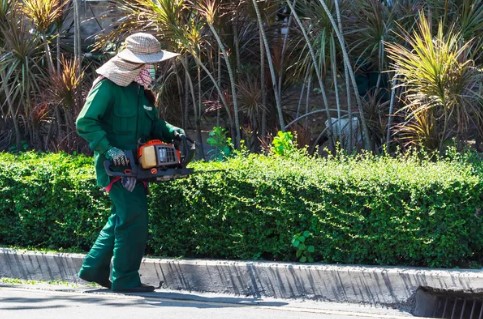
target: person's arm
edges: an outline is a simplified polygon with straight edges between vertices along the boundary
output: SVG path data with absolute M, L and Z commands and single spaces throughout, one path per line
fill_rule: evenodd
M 185 131 L 184 130 L 169 123 L 159 118 L 157 114 L 156 113 L 156 117 L 154 125 L 154 130 L 153 134 L 155 137 L 165 141 L 170 141 L 174 139 L 176 137 L 180 135 L 185 135 Z
M 107 138 L 106 133 L 101 124 L 102 118 L 109 106 L 113 103 L 112 88 L 108 80 L 102 80 L 93 87 L 89 93 L 83 107 L 76 120 L 76 126 L 78 134 L 88 142 L 90 149 L 99 153 L 102 154 L 106 153 L 111 147 Z

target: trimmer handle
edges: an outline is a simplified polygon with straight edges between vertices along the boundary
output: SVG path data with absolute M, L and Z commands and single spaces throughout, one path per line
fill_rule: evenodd
M 104 167 L 106 171 L 109 176 L 132 177 L 136 177 L 137 175 L 137 171 L 138 167 L 137 167 L 133 153 L 133 151 L 124 150 L 124 152 L 128 160 L 128 166 L 113 166 L 118 168 L 122 168 L 122 170 L 114 170 L 112 169 L 113 163 L 109 160 L 106 159 L 104 162 Z
M 182 135 L 176 132 L 175 134 L 175 138 L 181 141 L 180 149 L 181 151 L 181 164 L 182 168 L 185 168 L 190 161 L 194 158 L 194 156 L 196 149 L 195 142 L 189 137 L 185 135 Z

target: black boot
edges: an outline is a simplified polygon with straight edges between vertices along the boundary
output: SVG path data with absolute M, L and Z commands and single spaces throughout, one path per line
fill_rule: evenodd
M 79 278 L 86 281 L 91 282 L 93 282 L 105 288 L 110 289 L 111 289 L 111 283 L 109 279 L 101 280 L 96 280 L 91 278 L 87 278 L 87 277 L 83 275 L 79 275 Z
M 139 286 L 130 288 L 126 288 L 115 290 L 113 291 L 117 292 L 132 293 L 136 293 L 153 292 L 155 289 L 155 287 L 153 286 L 142 284 Z

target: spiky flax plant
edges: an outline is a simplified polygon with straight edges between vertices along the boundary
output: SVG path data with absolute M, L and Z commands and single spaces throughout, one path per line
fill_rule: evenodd
M 400 85 L 404 88 L 404 98 L 409 102 L 400 110 L 406 113 L 406 120 L 414 119 L 413 124 L 421 122 L 420 116 L 426 116 L 429 110 L 435 118 L 438 127 L 441 131 L 436 135 L 441 137 L 438 143 L 438 149 L 442 150 L 447 138 L 462 137 L 472 121 L 479 121 L 483 116 L 482 93 L 482 70 L 477 68 L 471 58 L 471 40 L 464 40 L 459 32 L 453 28 L 443 33 L 443 25 L 440 21 L 435 35 L 433 36 L 430 24 L 422 12 L 419 16 L 419 28 L 410 35 L 403 31 L 400 37 L 408 44 L 388 43 L 387 46 L 389 57 L 393 62 L 392 66 L 393 71 L 401 75 L 402 80 Z

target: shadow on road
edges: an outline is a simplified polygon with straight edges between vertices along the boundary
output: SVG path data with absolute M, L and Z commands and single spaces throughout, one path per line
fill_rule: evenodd
M 208 296 L 191 293 L 157 291 L 150 293 L 116 293 L 106 289 L 79 289 L 59 288 L 46 290 L 33 287 L 29 287 L 12 285 L 0 285 L 0 289 L 12 289 L 12 294 L 7 294 L 7 297 L 0 297 L 0 303 L 2 310 L 17 310 L 50 309 L 70 307 L 77 305 L 90 304 L 98 306 L 114 307 L 180 307 L 203 308 L 220 308 L 249 306 L 266 307 L 280 307 L 289 304 L 285 302 L 263 300 L 253 297 L 221 296 L 220 295 Z

